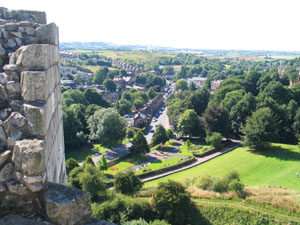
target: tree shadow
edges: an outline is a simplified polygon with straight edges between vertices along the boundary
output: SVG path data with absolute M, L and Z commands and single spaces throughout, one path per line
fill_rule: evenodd
M 249 150 L 254 154 L 256 154 L 261 155 L 266 157 L 275 158 L 282 160 L 289 161 L 299 161 L 300 159 L 300 150 L 299 152 L 291 151 L 280 146 L 271 146 L 271 147 L 265 150 Z

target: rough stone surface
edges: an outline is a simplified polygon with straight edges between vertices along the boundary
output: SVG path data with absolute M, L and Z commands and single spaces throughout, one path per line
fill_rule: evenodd
M 47 187 L 45 199 L 46 205 L 46 213 L 50 220 L 58 224 L 69 225 L 83 224 L 88 221 L 92 213 L 91 209 L 90 200 L 90 196 L 88 192 L 81 191 L 77 189 L 62 185 L 51 183 L 47 183 Z
M 22 46 L 15 52 L 17 56 L 16 64 L 24 68 L 30 69 L 33 70 L 46 70 L 59 62 L 58 46 L 56 46 L 45 44 L 36 44 L 34 45 Z M 14 64 L 14 62 L 10 60 L 10 64 Z
M 8 94 L 11 97 L 20 95 L 21 89 L 20 87 L 20 83 L 18 82 L 13 81 L 9 81 L 9 83 L 8 81 L 6 86 Z
M 18 181 L 12 179 L 6 182 L 6 183 L 9 191 L 14 194 L 21 195 L 26 195 L 30 193 L 29 189 L 23 184 Z
M 53 224 L 45 221 L 39 220 L 41 221 L 34 219 L 30 219 L 22 217 L 18 215 L 8 215 L 0 219 L 0 225 L 55 225 Z
M 28 127 L 29 133 L 31 136 L 38 137 L 44 137 L 45 135 L 46 130 L 45 129 L 45 108 L 42 106 L 37 106 L 28 104 L 24 104 L 23 107 L 24 114 L 28 121 Z
M 15 48 L 17 44 L 16 43 L 13 39 L 9 39 L 6 44 L 8 48 Z
M 11 112 L 11 109 L 9 108 L 7 108 L 3 110 L 0 110 L 0 120 L 4 121 L 5 120 L 7 119 Z
M 13 172 L 14 168 L 13 164 L 12 163 L 8 163 L 10 164 L 6 164 L 1 170 L 0 175 L 0 182 L 7 181 L 9 179 L 10 179 L 11 176 Z
M 45 179 L 45 175 L 44 178 L 41 176 L 24 176 L 23 180 L 25 184 L 32 192 L 36 192 L 41 190 L 43 188 Z
M 36 29 L 36 34 L 39 39 L 41 44 L 45 44 L 58 45 L 59 42 L 58 37 L 58 27 L 54 24 L 56 23 L 49 23 L 51 24 L 43 25 Z
M 0 146 L 2 147 L 6 146 L 7 142 L 7 138 L 6 133 L 5 133 L 3 128 L 1 124 L 0 126 Z M 0 166 L 1 168 L 1 164 L 0 162 Z M 1 159 L 0 161 L 1 163 Z M 2 121 L 1 122 L 2 124 Z
M 9 136 L 7 140 L 7 147 L 12 148 L 13 148 L 16 142 L 16 141 L 20 140 L 23 134 L 23 132 L 19 130 L 20 131 L 16 131 Z
M 16 169 L 23 172 L 23 175 L 30 176 L 39 176 L 39 175 L 43 176 L 45 171 L 44 147 L 44 143 L 40 140 L 35 139 L 33 140 L 23 140 L 17 141 L 14 147 L 13 157 L 12 159 L 16 167 Z
M 11 151 L 7 150 L 8 151 L 1 152 L 0 155 L 0 168 L 2 168 L 2 167 L 6 161 L 9 157 L 11 153 Z
M 46 82 L 45 84 L 46 79 L 45 77 L 46 73 L 43 71 L 25 71 L 21 73 L 21 77 L 22 93 L 21 92 L 22 98 L 26 101 L 32 102 L 34 101 L 41 102 L 45 102 L 46 100 L 45 90 Z
M 3 127 L 5 128 L 6 134 L 10 136 L 10 134 L 14 132 L 22 129 L 23 128 L 24 128 L 26 122 L 26 118 L 19 113 L 17 112 L 13 112 L 3 123 Z

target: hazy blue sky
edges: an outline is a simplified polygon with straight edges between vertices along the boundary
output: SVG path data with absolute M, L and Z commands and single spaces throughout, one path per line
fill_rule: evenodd
M 300 51 L 300 0 L 179 0 L 62 0 L 1 0 L 0 5 L 11 9 L 24 9 L 45 11 L 49 22 L 54 22 L 60 27 L 60 41 L 97 41 L 110 42 L 118 44 L 135 44 L 156 45 L 174 47 L 184 47 L 206 49 L 238 49 L 261 50 L 279 50 Z

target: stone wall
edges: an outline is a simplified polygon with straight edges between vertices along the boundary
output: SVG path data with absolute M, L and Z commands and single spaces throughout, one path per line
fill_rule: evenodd
M 66 182 L 65 161 L 60 83 L 58 37 L 58 28 L 54 23 L 46 24 L 46 16 L 44 12 L 7 10 L 6 8 L 0 8 L 0 224 L 27 224 L 92 225 L 111 224 L 90 217 L 92 212 L 91 208 L 90 193 L 65 186 Z

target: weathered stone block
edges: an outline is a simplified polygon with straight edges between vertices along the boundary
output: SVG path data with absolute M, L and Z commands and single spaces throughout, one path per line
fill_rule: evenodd
M 23 132 L 19 130 L 20 131 L 17 131 L 11 134 L 12 135 L 8 137 L 7 140 L 7 147 L 9 148 L 13 148 L 15 144 L 16 141 L 20 140 L 23 134 Z
M 7 92 L 9 96 L 9 97 L 13 97 L 20 96 L 21 94 L 21 90 L 20 83 L 15 81 L 11 81 L 7 82 L 6 86 Z
M 46 134 L 45 123 L 45 107 L 44 105 L 40 106 L 36 106 L 28 104 L 23 104 L 23 108 L 24 114 L 28 121 L 28 131 L 31 136 L 42 137 L 44 137 Z
M 0 110 L 0 120 L 4 121 L 5 120 L 8 118 L 11 112 L 11 109 L 9 108 L 5 108 L 7 109 Z
M 0 168 L 2 168 L 2 167 L 6 161 L 9 157 L 11 153 L 11 151 L 7 150 L 8 151 L 1 152 L 0 155 Z
M 38 221 L 34 219 L 30 219 L 26 218 L 16 215 L 7 215 L 0 219 L 0 225 L 54 225 L 44 221 Z
M 9 117 L 3 122 L 3 126 L 5 129 L 6 134 L 9 136 L 14 132 L 20 130 L 22 130 L 24 127 L 26 122 L 26 118 L 19 113 L 17 112 L 12 112 Z
M 10 64 L 16 64 L 24 68 L 31 70 L 42 70 L 40 71 L 46 70 L 59 62 L 58 46 L 56 46 L 45 44 L 31 44 L 33 45 L 24 46 L 20 47 L 17 51 L 12 54 L 15 55 L 10 58 Z
M 22 171 L 23 175 L 30 176 L 44 176 L 46 170 L 45 166 L 44 151 L 44 142 L 40 140 L 35 139 L 33 140 L 25 140 L 17 141 L 14 147 L 14 150 L 12 159 L 15 164 L 16 168 L 18 171 Z
M 0 57 L 1 57 L 5 56 L 6 52 L 2 45 L 0 43 Z M 1 32 L 0 31 L 0 33 L 1 33 Z
M 12 163 L 8 163 L 10 164 L 6 164 L 2 169 L 0 173 L 0 182 L 6 181 L 11 178 L 12 173 L 13 175 L 14 167 Z
M 12 39 L 8 39 L 7 43 L 6 44 L 7 47 L 12 49 L 16 47 L 17 46 L 16 42 Z
M 2 124 L 2 121 L 0 120 L 1 121 L 0 128 L 0 146 L 2 147 L 6 146 L 7 142 L 7 138 L 6 133 L 5 133 L 3 128 L 1 124 Z M 0 156 L 0 161 L 1 162 L 1 157 Z M 1 168 L 1 164 L 2 163 L 0 163 L 0 166 Z
M 21 79 L 22 91 L 21 95 L 25 101 L 33 102 L 32 101 L 44 102 L 47 100 L 46 97 L 45 93 L 46 87 L 48 84 L 46 86 L 46 79 L 45 77 L 46 73 L 42 71 L 25 71 L 21 73 Z
M 30 193 L 29 189 L 23 184 L 18 181 L 12 179 L 6 182 L 8 190 L 12 193 L 14 194 L 21 195 L 26 195 Z
M 47 185 L 45 197 L 46 213 L 51 222 L 56 223 L 60 225 L 76 225 L 83 224 L 88 221 L 92 213 L 90 203 L 90 193 L 66 186 L 58 184 L 51 183 L 47 183 Z
M 58 34 L 58 27 L 54 24 L 56 23 L 51 23 L 49 24 L 43 25 L 37 28 L 36 30 L 36 34 L 39 40 L 39 43 L 44 44 L 58 45 L 59 41 Z
M 43 186 L 43 185 L 45 182 L 45 177 L 47 176 L 41 177 L 43 176 L 24 176 L 23 180 L 25 184 L 32 192 L 36 192 L 42 190 Z

